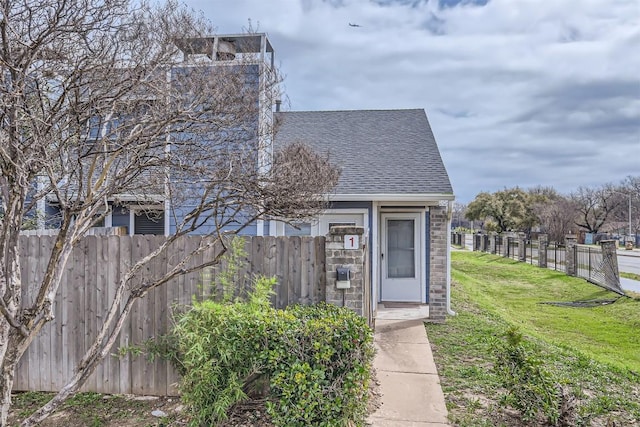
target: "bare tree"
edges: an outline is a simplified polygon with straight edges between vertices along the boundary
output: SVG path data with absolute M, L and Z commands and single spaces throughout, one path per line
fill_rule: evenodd
M 311 216 L 324 207 L 322 196 L 335 186 L 339 172 L 330 165 L 327 157 L 314 153 L 301 143 L 273 154 L 271 147 L 273 127 L 269 118 L 272 95 L 277 88 L 276 70 L 256 56 L 210 50 L 212 29 L 204 19 L 172 3 L 161 6 L 123 0 L 83 0 L 63 3 L 56 0 L 0 0 L 0 253 L 0 386 L 1 400 L 0 425 L 6 426 L 16 365 L 42 327 L 54 318 L 54 299 L 71 252 L 85 234 L 119 204 L 132 209 L 160 209 L 171 214 L 172 231 L 161 246 L 124 273 L 96 339 L 84 355 L 64 388 L 47 404 L 22 423 L 26 426 L 36 425 L 76 392 L 108 353 L 135 301 L 187 270 L 191 258 L 214 246 L 222 249 L 198 267 L 216 264 L 226 250 L 221 232 L 231 229 L 238 232 L 260 218 L 295 218 Z M 44 205 L 56 211 L 57 238 L 41 283 L 23 283 L 20 272 L 19 237 L 21 226 L 31 218 L 39 221 Z M 132 279 L 146 263 L 161 254 L 180 237 L 196 231 L 212 236 L 162 277 L 149 278 L 132 287 Z M 25 287 L 37 290 L 33 299 L 23 299 Z
M 628 176 L 617 186 L 612 187 L 612 197 L 618 199 L 618 206 L 612 215 L 612 220 L 624 225 L 623 230 L 631 230 L 631 233 L 637 235 L 640 230 L 640 176 Z
M 467 205 L 462 203 L 456 202 L 455 202 L 453 206 L 453 223 L 455 227 L 456 228 L 463 227 L 463 220 L 465 219 L 465 215 L 467 207 Z
M 575 222 L 577 210 L 575 206 L 571 200 L 564 196 L 556 193 L 557 194 L 548 194 L 546 200 L 533 204 L 533 211 L 538 219 L 542 231 L 547 233 L 550 241 L 563 242 L 566 235 L 570 233 L 575 226 Z
M 590 233 L 597 233 L 600 229 L 610 218 L 620 204 L 620 198 L 613 193 L 611 185 L 605 185 L 598 187 L 580 187 L 569 196 L 576 209 L 577 213 L 575 224 Z

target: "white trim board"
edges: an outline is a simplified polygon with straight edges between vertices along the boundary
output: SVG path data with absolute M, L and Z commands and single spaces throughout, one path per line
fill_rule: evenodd
M 430 205 L 437 205 L 441 201 L 455 200 L 455 195 L 451 194 L 430 193 L 430 194 L 381 194 L 336 194 L 328 195 L 327 198 L 332 201 L 371 201 L 400 202 L 421 202 Z

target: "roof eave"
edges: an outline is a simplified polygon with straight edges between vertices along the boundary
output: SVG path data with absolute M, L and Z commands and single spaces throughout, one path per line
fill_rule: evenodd
M 451 193 L 422 193 L 408 194 L 386 193 L 379 193 L 375 194 L 332 194 L 327 196 L 330 201 L 374 201 L 397 202 L 432 202 L 436 204 L 441 201 L 451 201 L 455 200 L 455 195 Z

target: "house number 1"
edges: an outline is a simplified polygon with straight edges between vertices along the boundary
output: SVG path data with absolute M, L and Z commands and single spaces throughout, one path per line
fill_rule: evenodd
M 344 240 L 344 249 L 353 250 L 358 249 L 359 245 L 359 236 L 357 235 L 345 235 Z

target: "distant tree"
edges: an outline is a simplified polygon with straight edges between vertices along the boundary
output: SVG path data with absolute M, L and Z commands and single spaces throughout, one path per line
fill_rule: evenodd
M 548 234 L 549 241 L 562 242 L 565 236 L 571 232 L 575 226 L 575 222 L 577 210 L 572 201 L 567 197 L 554 191 L 545 193 L 545 199 L 534 203 L 532 209 L 538 221 L 541 231 Z
M 468 205 L 457 202 L 455 202 L 453 206 L 453 217 L 452 219 L 454 227 L 463 227 L 467 206 Z
M 622 181 L 622 186 L 625 190 L 629 190 L 634 196 L 635 197 L 640 197 L 640 176 L 628 176 Z
M 576 218 L 574 222 L 577 226 L 590 233 L 598 233 L 602 227 L 610 220 L 616 210 L 619 209 L 621 202 L 620 196 L 613 192 L 614 188 L 611 184 L 606 184 L 598 187 L 580 187 L 574 192 L 569 197 L 576 210 Z
M 531 197 L 528 193 L 517 187 L 513 188 L 507 189 L 493 193 L 483 192 L 478 194 L 474 200 L 467 207 L 466 218 L 472 220 L 485 220 L 485 230 L 500 232 L 509 231 L 530 231 L 535 222 L 535 217 L 529 209 Z
M 558 193 L 554 188 L 549 186 L 545 187 L 541 186 L 537 186 L 529 189 L 526 191 L 527 195 L 523 220 L 522 219 L 521 226 L 522 230 L 528 233 L 530 233 L 533 228 L 541 225 L 541 219 L 537 207 L 550 204 L 554 199 L 558 197 Z
M 527 190 L 528 193 L 533 196 L 540 197 L 548 199 L 553 199 L 559 196 L 559 194 L 555 188 L 551 186 L 542 186 L 538 185 Z
M 492 207 L 496 203 L 492 194 L 488 192 L 482 192 L 477 195 L 473 201 L 468 204 L 465 214 L 466 218 L 472 221 L 484 221 L 491 216 L 492 213 L 497 210 Z

